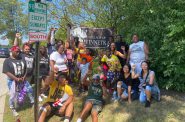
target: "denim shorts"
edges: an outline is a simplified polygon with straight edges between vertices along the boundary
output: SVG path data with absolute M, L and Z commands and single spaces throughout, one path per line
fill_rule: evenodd
M 139 98 L 140 102 L 143 102 L 141 103 L 146 102 L 147 99 L 145 91 L 146 90 L 151 91 L 152 98 L 153 98 L 158 101 L 160 101 L 160 91 L 158 87 L 159 86 L 149 86 L 147 85 L 145 89 L 145 90 L 141 90 Z

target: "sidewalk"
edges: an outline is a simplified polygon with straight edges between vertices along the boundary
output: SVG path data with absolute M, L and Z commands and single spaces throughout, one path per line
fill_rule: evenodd
M 3 117 L 5 105 L 5 99 L 8 91 L 6 79 L 6 74 L 5 76 L 2 72 L 4 59 L 0 58 L 0 122 L 3 122 Z

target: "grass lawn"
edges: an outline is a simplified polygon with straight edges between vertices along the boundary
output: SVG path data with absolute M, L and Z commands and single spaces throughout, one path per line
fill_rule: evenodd
M 181 93 L 174 92 L 162 90 L 162 98 L 161 102 L 157 102 L 153 101 L 151 105 L 151 108 L 145 108 L 143 104 L 139 103 L 139 101 L 134 101 L 130 104 L 128 104 L 126 100 L 124 103 L 110 103 L 106 104 L 99 116 L 99 122 L 151 122 L 185 122 L 185 95 Z M 28 103 L 24 105 L 22 109 L 18 111 L 20 116 L 21 122 L 33 122 L 34 118 L 33 117 L 33 110 L 29 104 L 30 103 Z M 75 112 L 72 122 L 76 122 L 78 116 L 79 116 L 82 106 L 82 102 L 84 98 L 84 96 L 77 96 L 77 94 L 75 96 L 74 105 L 75 103 L 75 108 L 74 112 Z M 15 122 L 16 118 L 12 116 L 12 112 L 10 110 L 8 106 L 8 96 L 6 99 L 6 104 L 4 116 L 4 121 L 2 122 Z M 58 116 L 54 116 L 47 121 L 49 122 L 59 122 L 60 118 Z M 88 117 L 86 121 L 87 122 L 91 122 L 91 117 Z M 73 92 L 77 93 L 77 91 Z
M 162 90 L 161 93 L 162 95 L 161 102 L 157 102 L 153 101 L 150 108 L 146 108 L 145 109 L 144 104 L 140 104 L 138 100 L 134 101 L 130 104 L 129 105 L 126 100 L 124 103 L 113 103 L 107 102 L 107 103 L 104 107 L 102 112 L 99 115 L 99 122 L 185 122 L 185 94 L 183 93 L 174 92 L 170 91 Z M 28 103 L 23 106 L 22 105 L 22 109 L 18 111 L 20 116 L 21 122 L 34 122 L 34 118 L 33 110 L 29 104 L 30 103 Z M 77 95 L 77 91 L 74 90 L 77 89 L 73 87 L 73 91 L 75 95 L 74 104 L 74 116 L 72 122 L 76 122 L 82 108 L 82 104 L 84 100 L 84 96 L 81 96 Z M 16 118 L 12 116 L 12 112 L 10 110 L 8 106 L 8 97 L 7 95 L 4 117 L 4 121 L 2 122 L 15 122 Z M 60 118 L 58 116 L 54 116 L 47 121 L 49 122 L 60 122 Z M 91 117 L 89 116 L 86 121 L 87 122 L 91 122 Z M 99 66 L 98 65 L 97 61 L 95 61 L 94 66 L 95 67 Z M 94 68 L 93 73 L 95 73 L 98 71 Z

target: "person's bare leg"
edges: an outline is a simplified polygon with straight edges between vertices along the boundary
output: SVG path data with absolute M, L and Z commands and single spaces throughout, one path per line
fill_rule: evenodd
M 73 107 L 74 109 L 73 104 L 74 103 L 71 103 L 66 107 L 65 116 L 70 117 L 71 117 L 71 116 L 73 112 Z
M 45 122 L 46 115 L 47 117 L 51 112 L 51 108 L 48 104 L 45 108 L 45 110 L 43 110 L 39 118 L 38 122 Z
M 91 112 L 92 122 L 98 122 L 98 112 L 94 111 Z
M 87 116 L 88 112 L 92 109 L 92 104 L 93 103 L 90 102 L 86 103 L 86 104 L 83 109 L 80 115 L 80 117 L 83 121 L 86 116 Z
M 117 90 L 118 98 L 120 98 L 122 93 L 122 87 L 121 89 L 122 82 L 120 80 L 117 84 Z

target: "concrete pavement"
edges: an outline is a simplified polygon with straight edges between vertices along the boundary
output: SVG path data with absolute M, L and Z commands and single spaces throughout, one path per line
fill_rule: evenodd
M 5 76 L 2 72 L 4 59 L 2 58 L 0 58 L 0 122 L 3 122 L 3 117 L 5 105 L 5 99 L 8 92 L 7 82 L 6 79 L 6 74 Z

